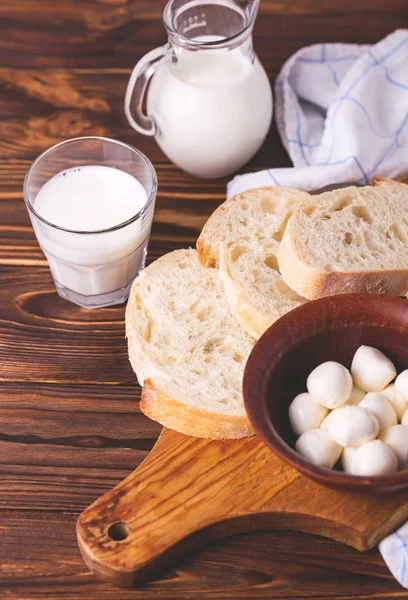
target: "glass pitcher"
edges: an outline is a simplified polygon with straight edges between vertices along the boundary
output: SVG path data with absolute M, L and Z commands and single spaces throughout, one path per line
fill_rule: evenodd
M 252 32 L 260 0 L 170 0 L 164 9 L 164 24 L 168 34 L 168 44 L 151 51 L 137 63 L 130 78 L 125 99 L 125 113 L 130 124 L 140 133 L 154 137 L 162 150 L 174 163 L 187 172 L 200 177 L 215 178 L 231 174 L 244 165 L 257 151 L 266 137 L 272 119 L 272 92 L 267 76 L 253 50 Z

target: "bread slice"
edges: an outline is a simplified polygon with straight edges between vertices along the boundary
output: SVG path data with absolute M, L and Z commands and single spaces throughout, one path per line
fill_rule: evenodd
M 126 311 L 126 328 L 130 361 L 143 388 L 140 408 L 146 415 L 166 426 L 185 434 L 216 439 L 246 437 L 253 433 L 244 408 L 242 393 L 242 378 L 245 364 L 254 342 L 231 314 L 220 277 L 217 270 L 203 268 L 195 250 L 178 250 L 162 257 L 145 269 L 132 287 Z
M 296 213 L 289 220 L 278 251 L 279 268 L 288 285 L 306 298 L 313 299 L 329 295 L 356 292 L 386 294 L 398 296 L 406 295 L 408 288 L 408 185 L 384 179 L 375 179 L 372 186 L 344 188 L 316 196 L 316 209 L 312 214 Z
M 258 250 L 243 242 L 237 242 L 221 248 L 219 270 L 231 311 L 241 325 L 256 340 L 279 318 L 294 308 L 307 301 L 290 289 L 279 273 L 276 255 L 272 252 L 268 253 L 266 248 Z
M 240 240 L 262 248 L 267 246 L 276 250 L 283 235 L 287 221 L 293 212 L 299 210 L 313 208 L 314 204 L 314 197 L 307 193 L 293 189 L 273 186 L 268 186 L 249 190 L 228 199 L 215 210 L 205 225 L 197 241 L 197 249 L 201 263 L 207 267 L 219 267 L 220 247 Z
M 277 251 L 289 217 L 297 210 L 313 211 L 315 203 L 313 195 L 288 188 L 266 187 L 250 190 L 227 200 L 214 212 L 205 226 L 197 242 L 197 248 L 201 262 L 208 267 L 219 267 L 221 276 L 232 312 L 242 326 L 256 339 L 279 317 L 306 301 L 286 284 L 278 270 Z

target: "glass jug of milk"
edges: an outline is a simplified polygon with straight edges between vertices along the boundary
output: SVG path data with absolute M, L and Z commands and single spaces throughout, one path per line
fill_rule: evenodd
M 148 53 L 136 65 L 129 81 L 125 99 L 125 112 L 128 120 L 135 130 L 145 135 L 153 136 L 165 154 L 183 170 L 200 177 L 215 178 L 231 174 L 244 165 L 259 149 L 268 133 L 272 116 L 272 92 L 267 76 L 253 50 L 252 36 L 259 0 L 169 0 L 164 12 L 164 24 L 168 34 L 168 44 Z M 143 109 L 146 99 L 146 114 Z

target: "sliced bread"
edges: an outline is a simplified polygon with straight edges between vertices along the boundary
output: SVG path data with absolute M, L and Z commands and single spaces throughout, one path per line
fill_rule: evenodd
M 166 426 L 185 434 L 216 439 L 246 437 L 253 433 L 244 409 L 242 393 L 242 382 L 244 366 L 254 342 L 231 314 L 220 277 L 217 270 L 205 268 L 200 264 L 196 250 L 178 250 L 162 257 L 146 268 L 132 286 L 126 311 L 126 328 L 130 361 L 143 388 L 140 408 L 146 415 Z
M 306 301 L 286 284 L 278 270 L 277 251 L 289 217 L 297 210 L 314 211 L 315 198 L 307 193 L 287 188 L 266 187 L 250 190 L 229 199 L 216 210 L 205 225 L 197 243 L 197 248 L 201 262 L 208 267 L 219 267 L 221 276 L 232 312 L 242 326 L 256 339 L 279 317 Z
M 408 290 L 408 185 L 384 179 L 375 179 L 372 186 L 360 187 L 348 187 L 316 196 L 316 208 L 311 215 L 301 211 L 290 217 L 278 251 L 279 268 L 287 284 L 299 294 L 309 299 L 335 294 L 361 292 L 404 296 Z
M 286 313 L 304 303 L 306 299 L 302 298 L 287 285 L 279 272 L 277 260 L 275 253 L 269 252 L 267 248 L 257 249 L 244 242 L 238 242 L 221 247 L 219 271 L 232 313 L 238 321 L 256 341 L 274 322 Z

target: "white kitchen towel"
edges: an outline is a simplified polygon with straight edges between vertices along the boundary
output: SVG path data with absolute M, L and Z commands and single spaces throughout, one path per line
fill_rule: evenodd
M 293 163 L 293 168 L 273 168 L 258 172 L 237 176 L 228 184 L 228 197 L 250 188 L 271 185 L 289 186 L 304 190 L 315 190 L 330 184 L 349 182 L 368 184 L 373 175 L 397 178 L 408 171 L 408 30 L 397 30 L 373 46 L 348 44 L 320 44 L 301 49 L 283 65 L 275 86 L 275 116 L 281 139 Z
M 397 531 L 386 538 L 378 545 L 383 558 L 391 572 L 402 586 L 408 589 L 408 523 L 407 523 Z

